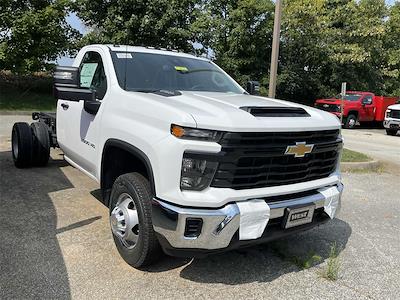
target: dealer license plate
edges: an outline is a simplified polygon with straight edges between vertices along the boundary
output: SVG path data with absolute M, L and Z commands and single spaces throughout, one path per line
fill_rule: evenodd
M 286 209 L 284 221 L 284 227 L 285 229 L 305 224 L 313 222 L 312 221 L 315 208 L 315 205 L 309 205 L 311 206 L 294 207 L 290 207 Z

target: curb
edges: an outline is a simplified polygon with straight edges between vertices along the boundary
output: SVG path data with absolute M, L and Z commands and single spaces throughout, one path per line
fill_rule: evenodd
M 373 161 L 363 162 L 341 162 L 340 164 L 341 170 L 342 172 L 361 171 L 378 171 L 381 167 L 382 166 L 381 162 L 380 162 L 376 160 L 371 160 Z
M 18 111 L 0 110 L 0 115 L 31 115 L 32 113 L 33 112 L 38 110 L 26 111 Z

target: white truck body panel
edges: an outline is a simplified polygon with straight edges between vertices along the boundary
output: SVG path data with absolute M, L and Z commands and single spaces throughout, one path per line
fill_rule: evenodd
M 81 49 L 73 65 L 78 67 L 86 51 L 95 51 L 101 54 L 107 78 L 107 91 L 99 110 L 95 116 L 84 112 L 83 101 L 78 102 L 59 100 L 57 107 L 57 132 L 59 145 L 69 160 L 100 182 L 103 148 L 108 139 L 117 139 L 133 145 L 147 155 L 153 168 L 156 197 L 184 206 L 209 207 L 220 207 L 231 201 L 239 201 L 253 198 L 295 193 L 317 188 L 338 184 L 340 180 L 339 170 L 326 178 L 289 185 L 239 190 L 209 187 L 202 191 L 181 191 L 180 184 L 182 158 L 184 151 L 191 150 L 202 152 L 217 153 L 222 149 L 218 143 L 178 139 L 170 134 L 171 123 L 183 126 L 234 132 L 278 132 L 339 129 L 341 124 L 336 117 L 326 112 L 290 102 L 248 95 L 207 92 L 182 92 L 181 96 L 167 98 L 156 94 L 125 91 L 119 86 L 109 50 L 146 52 L 195 58 L 191 55 L 136 47 L 93 45 Z M 304 108 L 311 116 L 306 118 L 258 118 L 238 108 L 242 106 L 297 107 Z M 61 103 L 68 103 L 70 107 L 67 111 L 61 107 Z

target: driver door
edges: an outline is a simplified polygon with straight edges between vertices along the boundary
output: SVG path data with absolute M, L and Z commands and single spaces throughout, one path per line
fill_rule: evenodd
M 99 124 L 102 113 L 101 105 L 97 114 L 88 113 L 84 108 L 84 100 L 78 101 L 58 100 L 57 107 L 57 135 L 60 146 L 66 157 L 66 159 L 71 161 L 95 177 L 96 171 L 95 165 L 97 156 L 96 144 L 98 144 L 99 134 Z M 84 55 L 79 67 L 80 71 L 80 86 L 86 88 L 96 91 L 96 100 L 101 102 L 105 98 L 107 90 L 107 79 L 104 68 L 102 56 L 98 51 L 88 51 Z
M 371 95 L 366 95 L 361 101 L 362 104 L 360 112 L 359 121 L 364 122 L 372 121 L 374 120 L 375 110 L 375 105 L 373 101 L 373 96 Z

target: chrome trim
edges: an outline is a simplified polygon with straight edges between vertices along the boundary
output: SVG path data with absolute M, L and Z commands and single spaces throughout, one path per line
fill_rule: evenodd
M 153 217 L 153 226 L 155 231 L 163 235 L 173 247 L 178 248 L 220 249 L 228 246 L 233 236 L 239 227 L 239 219 L 240 213 L 236 204 L 229 204 L 220 209 L 205 209 L 183 208 L 167 203 L 157 199 L 153 199 L 160 207 L 170 213 L 174 214 L 176 220 L 173 229 L 162 226 L 167 222 Z M 184 237 L 186 218 L 203 218 L 203 224 L 201 234 L 197 237 Z
M 235 202 L 218 209 L 190 208 L 177 206 L 158 199 L 153 199 L 153 226 L 155 231 L 163 236 L 170 244 L 173 248 L 204 249 L 213 250 L 227 247 L 230 243 L 233 236 L 239 228 L 240 220 L 240 211 Z M 287 200 L 267 203 L 270 208 L 270 219 L 283 217 L 286 208 L 301 205 L 314 204 L 316 209 L 324 207 L 325 203 L 325 198 L 320 192 L 313 195 Z M 202 231 L 198 237 L 184 237 L 186 222 L 186 218 L 201 218 L 203 221 Z M 338 185 L 334 185 L 338 190 L 341 196 L 343 186 L 340 182 Z

